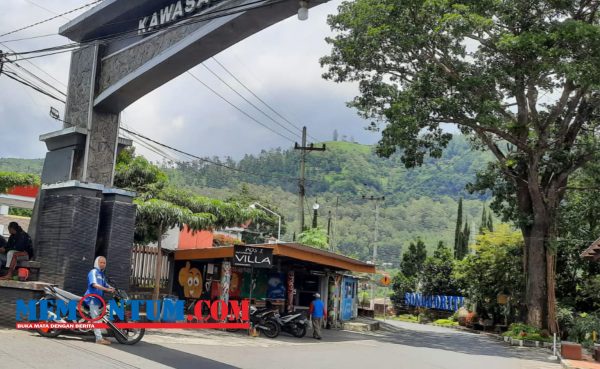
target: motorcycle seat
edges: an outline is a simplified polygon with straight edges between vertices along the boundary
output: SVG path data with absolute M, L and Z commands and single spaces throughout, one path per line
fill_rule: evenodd
M 57 294 L 64 298 L 68 300 L 80 301 L 83 298 L 80 296 L 76 295 L 64 290 L 55 287 L 54 290 Z

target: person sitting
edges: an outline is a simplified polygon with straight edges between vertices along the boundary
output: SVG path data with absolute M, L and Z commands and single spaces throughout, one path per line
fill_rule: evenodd
M 11 278 L 18 261 L 28 260 L 33 257 L 33 252 L 32 241 L 29 235 L 21 228 L 19 224 L 15 222 L 9 223 L 8 228 L 10 235 L 5 247 L 0 247 L 0 266 L 4 267 L 5 273 L 4 277 Z

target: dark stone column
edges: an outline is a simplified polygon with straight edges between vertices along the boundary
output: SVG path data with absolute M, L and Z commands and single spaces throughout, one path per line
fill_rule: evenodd
M 87 274 L 92 267 L 96 252 L 96 241 L 98 230 L 102 197 L 102 186 L 84 185 L 77 182 L 68 183 L 45 188 L 40 195 L 42 199 L 36 237 L 36 259 L 41 262 L 40 277 L 42 281 L 55 284 L 75 294 L 83 294 L 87 288 Z
M 101 207 L 100 216 L 100 224 L 98 232 L 96 255 L 106 256 L 107 260 L 107 266 L 106 273 L 117 286 L 125 290 L 129 290 L 129 281 L 131 273 L 131 252 L 134 239 L 135 217 L 136 206 L 132 202 L 132 196 L 133 194 L 118 190 L 105 190 L 104 197 Z

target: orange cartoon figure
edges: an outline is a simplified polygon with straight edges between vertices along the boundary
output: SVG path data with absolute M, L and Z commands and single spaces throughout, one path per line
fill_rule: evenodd
M 184 291 L 184 296 L 187 298 L 199 298 L 201 297 L 203 285 L 202 280 L 202 275 L 200 271 L 196 268 L 191 268 L 190 262 L 187 262 L 184 268 L 180 269 L 178 278 L 179 284 L 183 287 Z

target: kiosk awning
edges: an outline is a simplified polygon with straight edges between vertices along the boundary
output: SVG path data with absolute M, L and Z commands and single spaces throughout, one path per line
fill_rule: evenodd
M 273 255 L 283 257 L 310 262 L 343 270 L 361 273 L 375 273 L 375 266 L 355 259 L 312 247 L 296 243 L 278 243 L 272 244 L 247 245 L 258 247 L 269 248 L 273 249 Z M 234 253 L 234 246 L 222 247 L 203 249 L 175 250 L 175 260 L 205 260 L 227 258 L 232 258 Z

